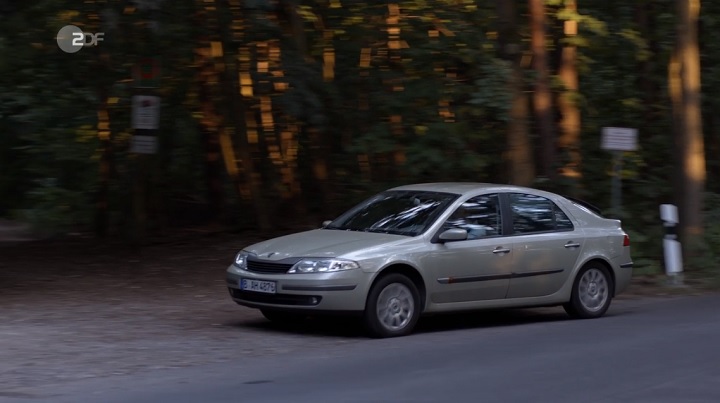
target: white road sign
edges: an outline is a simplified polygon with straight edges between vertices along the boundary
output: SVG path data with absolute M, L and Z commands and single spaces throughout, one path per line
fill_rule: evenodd
M 602 148 L 606 150 L 625 151 L 633 151 L 637 150 L 637 129 L 631 128 L 609 127 L 603 127 L 602 132 Z
M 138 95 L 132 96 L 132 129 L 142 129 L 155 130 L 159 128 L 160 97 L 156 96 Z

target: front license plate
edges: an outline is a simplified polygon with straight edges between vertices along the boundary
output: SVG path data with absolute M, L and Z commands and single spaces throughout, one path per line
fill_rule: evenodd
M 240 286 L 241 290 L 247 291 L 251 291 L 265 293 L 276 294 L 276 283 L 272 281 L 263 281 L 248 279 L 240 279 Z

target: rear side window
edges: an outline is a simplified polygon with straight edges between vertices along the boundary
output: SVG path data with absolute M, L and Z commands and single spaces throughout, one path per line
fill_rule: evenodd
M 571 221 L 567 215 L 556 205 L 554 205 L 554 209 L 556 230 L 562 230 L 560 231 L 566 230 L 573 231 L 574 227 Z
M 508 195 L 512 212 L 512 225 L 514 234 L 525 234 L 554 231 L 572 231 L 574 227 L 570 219 L 554 202 L 544 197 L 529 194 L 517 193 L 512 193 Z

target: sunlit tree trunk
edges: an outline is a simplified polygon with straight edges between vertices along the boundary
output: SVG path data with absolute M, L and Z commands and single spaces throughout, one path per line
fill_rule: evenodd
M 109 83 L 101 82 L 98 87 L 97 95 L 100 101 L 97 113 L 97 131 L 101 152 L 100 159 L 98 192 L 96 202 L 95 232 L 97 236 L 102 237 L 107 235 L 109 228 L 109 214 L 110 182 L 114 172 L 113 143 L 113 138 L 110 123 L 109 96 Z M 98 68 L 108 74 L 111 65 L 110 54 L 106 49 L 100 52 Z
M 673 157 L 677 167 L 682 166 L 683 146 L 683 139 L 682 90 L 681 67 L 677 46 L 673 49 L 668 66 L 668 89 L 672 107 L 672 114 L 673 118 L 672 122 L 673 138 Z M 685 189 L 684 177 L 682 169 L 674 169 L 675 174 L 673 179 L 675 202 L 681 214 L 684 214 L 683 202 Z
M 706 172 L 700 95 L 701 87 L 700 58 L 697 35 L 700 7 L 700 0 L 677 0 L 678 36 L 678 59 L 680 66 L 680 81 L 681 85 L 680 110 L 681 117 L 680 130 L 677 134 L 681 136 L 681 173 L 684 186 L 682 193 L 681 234 L 683 238 L 683 243 L 691 258 L 698 253 L 698 249 L 703 243 L 703 193 L 705 188 Z
M 329 159 L 330 141 L 328 137 L 327 127 L 322 129 L 314 125 L 309 125 L 307 132 L 308 133 L 312 149 L 311 153 L 314 178 L 320 190 L 320 194 L 313 197 L 322 205 L 330 201 L 332 192 L 330 185 L 330 177 L 332 170 Z M 319 24 L 323 34 L 322 39 L 323 52 L 322 67 L 323 81 L 330 82 L 335 79 L 335 58 L 334 33 L 332 28 L 328 26 L 326 20 L 320 19 Z
M 223 171 L 222 164 L 219 131 L 218 127 L 213 127 L 209 124 L 210 119 L 206 119 L 198 124 L 198 130 L 201 135 L 204 148 L 205 177 L 207 189 L 207 195 L 211 217 L 215 220 L 222 220 L 225 205 L 224 190 L 222 175 Z M 207 83 L 201 83 L 199 90 L 199 101 L 203 110 L 203 116 L 210 117 L 214 113 L 211 96 L 208 92 Z
M 519 38 L 517 34 L 517 24 L 516 11 L 513 2 L 505 0 L 497 0 L 497 6 L 500 22 L 499 33 L 500 55 L 511 63 L 511 74 L 509 78 L 508 87 L 511 96 L 510 121 L 508 126 L 507 137 L 506 161 L 508 176 L 508 181 L 512 184 L 527 186 L 532 185 L 535 178 L 534 161 L 531 142 L 528 131 L 529 100 L 525 92 L 522 67 L 520 63 L 522 53 Z
M 401 39 L 401 27 L 400 23 L 401 13 L 400 5 L 396 3 L 388 4 L 388 15 L 386 19 L 386 24 L 388 43 L 388 53 L 390 71 L 402 69 L 402 51 L 403 43 Z M 403 117 L 401 113 L 396 113 L 389 116 L 390 131 L 395 140 L 395 149 L 392 157 L 394 164 L 394 176 L 401 177 L 404 171 L 403 167 L 405 163 L 406 158 L 403 141 L 404 132 Z M 388 83 L 390 92 L 400 92 L 404 91 L 402 77 L 395 77 Z
M 581 176 L 581 150 L 580 146 L 581 114 L 575 99 L 579 91 L 577 64 L 577 46 L 567 41 L 577 35 L 577 21 L 571 18 L 564 21 L 564 37 L 566 42 L 563 45 L 559 70 L 559 76 L 564 88 L 564 93 L 559 97 L 558 104 L 561 115 L 559 146 L 564 155 L 565 162 L 560 174 L 571 183 L 570 193 L 577 193 L 579 180 Z M 575 0 L 566 0 L 565 5 L 565 11 L 571 15 L 577 13 L 577 5 Z
M 243 58 L 242 53 L 244 26 L 242 2 L 235 0 L 227 1 L 227 8 L 216 7 L 214 17 L 218 21 L 222 21 L 223 13 L 229 12 L 232 18 L 230 26 L 226 25 L 219 27 L 219 42 L 211 44 L 211 52 L 216 61 L 215 66 L 219 70 L 218 74 L 224 85 L 222 93 L 226 104 L 225 112 L 230 126 L 221 131 L 220 144 L 231 176 L 238 178 L 235 182 L 241 196 L 250 196 L 253 208 L 255 221 L 260 231 L 269 231 L 272 227 L 272 223 L 267 205 L 261 187 L 260 176 L 257 172 L 249 147 L 249 140 L 247 118 L 251 115 L 243 97 L 243 85 L 241 77 L 243 73 L 249 71 L 248 65 L 242 67 L 243 63 L 249 63 L 249 57 Z M 239 180 L 239 168 L 236 161 L 233 139 L 239 142 L 238 152 L 247 189 L 242 189 Z M 231 52 L 224 49 L 223 44 L 239 44 L 239 49 L 235 52 Z M 204 0 L 205 4 L 212 3 L 212 0 Z
M 308 185 L 308 189 L 302 189 L 307 193 L 298 207 L 302 210 L 302 214 L 308 214 L 309 208 L 314 205 L 313 211 L 320 210 L 328 203 L 333 193 L 331 187 L 332 164 L 330 157 L 330 142 L 328 128 L 306 121 L 293 125 L 297 139 L 296 143 L 299 147 L 300 138 L 307 140 L 308 145 L 306 149 L 303 167 L 307 167 L 312 177 L 312 185 Z M 314 22 L 315 28 L 320 35 L 320 44 L 322 51 L 320 61 L 316 60 L 310 50 L 310 46 L 303 19 L 300 14 L 299 2 L 290 0 L 282 0 L 286 21 L 285 26 L 289 27 L 287 31 L 294 41 L 296 51 L 302 58 L 300 68 L 311 71 L 319 67 L 322 81 L 329 83 L 335 80 L 336 54 L 334 32 L 333 28 L 327 25 L 325 21 L 320 14 Z M 295 164 L 299 171 L 301 163 Z M 315 81 L 310 77 L 309 82 Z
M 107 88 L 102 83 L 98 90 L 98 94 L 100 102 L 97 113 L 98 122 L 97 125 L 97 132 L 100 145 L 100 158 L 98 190 L 96 200 L 95 232 L 97 236 L 102 237 L 107 235 L 109 224 L 109 188 L 114 169 L 113 158 L 112 135 L 110 124 L 110 119 Z M 101 57 L 106 60 L 110 57 L 104 52 Z
M 223 44 L 239 42 L 233 29 L 242 30 L 241 9 L 239 1 L 226 2 L 226 7 L 221 7 L 213 0 L 198 0 L 199 13 L 198 17 L 205 22 L 207 36 L 201 39 L 196 50 L 199 73 L 199 95 L 201 118 L 200 122 L 206 143 L 206 163 L 211 164 L 221 155 L 228 174 L 242 199 L 250 202 L 253 210 L 247 217 L 256 223 L 259 229 L 268 230 L 271 226 L 268 214 L 260 187 L 260 179 L 255 170 L 246 135 L 246 108 L 243 102 L 241 92 L 252 94 L 252 83 L 241 83 L 242 78 L 238 79 L 238 56 L 227 52 Z M 232 27 L 220 25 L 221 15 L 228 12 L 232 13 Z M 239 143 L 239 158 L 242 168 L 238 164 L 234 143 L 235 138 Z M 244 60 L 249 64 L 249 54 Z
M 108 79 L 111 73 L 111 53 L 107 47 L 100 47 L 95 69 L 103 73 L 100 77 L 96 89 L 96 93 L 99 101 L 97 109 L 97 132 L 100 153 L 98 187 L 95 202 L 95 234 L 99 237 L 104 237 L 108 234 L 110 222 L 109 206 L 110 200 L 110 183 L 114 174 L 114 162 L 113 137 L 110 124 L 110 107 L 109 102 L 111 83 Z M 102 10 L 106 5 L 103 1 L 86 0 L 86 4 L 91 8 L 91 21 L 95 21 L 90 28 L 95 31 L 115 28 L 102 20 Z
M 305 215 L 307 211 L 302 195 L 298 162 L 299 139 L 302 123 L 294 117 L 283 114 L 283 120 L 280 138 L 280 150 L 284 163 L 281 174 L 287 191 L 284 196 L 291 201 L 292 205 L 296 207 L 295 211 Z M 285 22 L 284 26 L 286 34 L 293 38 L 296 50 L 306 62 L 312 62 L 308 49 L 307 39 L 302 18 L 299 13 L 297 1 L 283 0 L 281 4 L 281 14 Z M 282 50 L 281 44 L 277 42 L 277 58 L 275 62 L 276 70 L 273 75 L 282 78 L 285 74 L 280 58 Z M 275 82 L 275 89 L 278 93 L 289 89 L 289 82 Z M 325 57 L 329 57 L 327 53 L 332 53 L 332 60 L 334 69 L 334 52 L 326 52 Z
M 531 29 L 532 65 L 536 75 L 533 96 L 533 109 L 539 137 L 540 149 L 540 174 L 550 179 L 554 179 L 556 175 L 553 169 L 556 158 L 556 138 L 553 115 L 552 96 L 550 85 L 548 59 L 546 45 L 546 21 L 544 0 L 529 0 L 530 21 Z
M 360 81 L 366 84 L 361 86 L 357 99 L 357 107 L 363 114 L 367 114 L 370 108 L 369 82 L 370 70 L 372 63 L 372 47 L 367 46 L 361 49 L 359 60 L 359 71 Z M 371 182 L 373 179 L 373 172 L 371 164 L 371 154 L 358 154 L 357 159 L 362 179 L 366 182 Z M 359 130 L 361 132 L 367 130 L 368 124 L 368 120 L 361 120 Z
M 134 226 L 131 234 L 133 242 L 137 247 L 147 242 L 148 231 L 160 229 L 165 221 L 165 209 L 162 205 L 162 188 L 156 185 L 160 179 L 158 166 L 161 162 L 158 155 L 162 155 L 167 149 L 163 143 L 157 152 L 150 154 L 140 153 L 134 156 L 134 171 L 132 177 L 132 201 L 134 221 Z M 131 58 L 138 57 L 136 68 L 141 62 L 140 58 L 155 58 L 160 56 L 160 31 L 158 23 L 161 0 L 135 1 L 133 6 L 125 7 L 124 13 L 136 15 L 134 23 L 128 24 L 128 28 L 119 30 L 124 35 L 113 35 L 116 39 L 125 35 L 129 38 L 125 51 L 129 51 Z M 137 87 L 132 90 L 133 95 L 151 95 L 160 96 L 163 92 L 158 88 L 143 88 Z M 158 128 L 151 129 L 134 129 L 134 135 L 147 135 L 154 136 L 156 141 L 160 144 L 160 132 Z
M 201 10 L 198 20 L 209 21 L 209 35 L 200 39 L 196 52 L 197 58 L 196 63 L 198 71 L 198 95 L 200 118 L 198 126 L 202 141 L 204 156 L 206 187 L 210 216 L 219 223 L 222 219 L 223 205 L 224 200 L 223 181 L 221 177 L 223 164 L 220 135 L 222 128 L 222 119 L 217 110 L 215 103 L 218 96 L 216 83 L 218 79 L 213 60 L 211 38 L 219 28 L 212 14 L 212 9 L 208 9 L 209 5 L 200 4 Z M 227 170 L 233 179 L 232 167 Z

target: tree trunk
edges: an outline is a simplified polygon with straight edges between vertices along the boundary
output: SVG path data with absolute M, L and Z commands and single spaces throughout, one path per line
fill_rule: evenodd
M 579 180 L 581 176 L 581 153 L 580 144 L 581 114 L 574 98 L 578 94 L 577 47 L 571 43 L 565 43 L 562 50 L 559 71 L 559 75 L 565 89 L 563 94 L 559 97 L 558 104 L 561 115 L 559 145 L 565 156 L 565 162 L 560 173 L 570 184 L 570 193 L 577 195 L 579 188 Z M 564 33 L 565 41 L 577 35 L 577 21 L 569 19 L 564 22 Z M 575 14 L 577 10 L 576 0 L 568 0 L 565 7 L 567 12 Z
M 530 22 L 531 30 L 532 65 L 536 75 L 533 97 L 533 109 L 539 137 L 540 149 L 540 175 L 553 180 L 556 176 L 553 167 L 556 160 L 556 137 L 554 124 L 551 89 L 550 90 L 548 60 L 546 46 L 546 24 L 544 0 L 529 0 Z
M 648 41 L 648 51 L 652 55 L 638 62 L 638 69 L 641 73 L 638 78 L 638 85 L 642 92 L 644 109 L 644 121 L 646 125 L 651 125 L 656 117 L 654 112 L 656 107 L 658 89 L 653 80 L 653 60 L 657 53 L 657 42 L 655 38 L 653 23 L 654 10 L 652 2 L 645 1 L 636 5 L 635 15 L 637 24 L 640 32 L 643 38 Z
M 205 181 L 209 212 L 213 221 L 218 224 L 222 222 L 224 206 L 224 194 L 222 174 L 222 153 L 220 137 L 222 117 L 218 113 L 215 101 L 218 95 L 216 82 L 218 74 L 215 70 L 215 66 L 213 62 L 209 37 L 204 37 L 199 40 L 199 48 L 195 50 L 197 54 L 198 78 L 198 91 L 199 111 L 202 117 L 198 125 L 198 130 L 201 135 L 204 154 Z M 207 10 L 201 9 L 203 17 L 212 22 L 211 29 L 218 30 L 216 23 L 212 16 L 207 15 Z M 233 174 L 236 170 L 234 166 L 236 161 L 231 161 L 232 167 L 228 167 L 228 172 L 232 179 L 236 180 L 237 174 Z
M 700 0 L 677 0 L 678 30 L 678 54 L 680 66 L 681 88 L 681 120 L 682 161 L 681 172 L 685 187 L 682 192 L 681 235 L 686 249 L 690 258 L 696 257 L 703 243 L 704 228 L 703 217 L 703 196 L 706 178 L 705 158 L 700 94 L 701 90 L 700 56 L 699 52 L 697 34 L 700 6 Z
M 222 173 L 223 175 L 219 133 L 217 128 L 213 129 L 207 126 L 200 124 L 198 129 L 202 136 L 205 156 L 204 160 L 206 191 L 209 206 L 211 219 L 216 223 L 222 222 L 224 217 L 225 199 Z M 201 84 L 199 99 L 201 103 L 205 105 L 212 103 L 207 94 L 205 83 Z
M 500 21 L 499 38 L 500 56 L 511 63 L 511 75 L 508 82 L 509 91 L 512 95 L 510 114 L 510 121 L 508 126 L 506 160 L 509 183 L 524 186 L 531 186 L 535 178 L 534 162 L 531 143 L 528 131 L 528 98 L 525 92 L 522 68 L 520 64 L 521 48 L 518 34 L 514 3 L 506 0 L 498 0 L 496 4 Z
M 684 214 L 683 202 L 685 191 L 684 175 L 681 168 L 683 159 L 683 141 L 682 90 L 681 67 L 677 45 L 672 51 L 670 60 L 668 64 L 668 89 L 672 107 L 672 112 L 673 148 L 672 155 L 676 168 L 672 179 L 674 190 L 674 202 L 677 206 L 681 216 Z M 681 218 L 681 226 L 685 221 Z
M 98 190 L 96 198 L 95 232 L 98 237 L 104 237 L 108 234 L 109 220 L 109 188 L 114 169 L 113 158 L 112 135 L 110 125 L 107 90 L 105 86 L 101 85 L 98 93 L 100 101 L 100 105 L 98 109 L 98 121 L 97 128 L 101 151 L 99 171 L 99 179 Z
M 110 125 L 109 91 L 112 85 L 111 53 L 107 47 L 102 47 L 98 56 L 96 66 L 97 71 L 103 72 L 98 76 L 101 77 L 96 88 L 99 104 L 97 110 L 97 133 L 100 151 L 98 189 L 95 198 L 95 207 L 94 228 L 96 236 L 102 238 L 108 235 L 110 223 L 110 184 L 113 178 L 115 169 L 114 162 L 113 136 Z M 98 24 L 91 26 L 92 31 L 114 27 Z M 102 6 L 96 2 L 91 5 L 100 16 L 102 12 L 97 8 Z M 97 19 L 98 23 L 103 22 Z
M 217 62 L 216 67 L 221 70 L 218 75 L 225 84 L 222 93 L 227 105 L 227 112 L 234 136 L 239 142 L 239 155 L 242 162 L 243 173 L 249 189 L 254 212 L 254 217 L 260 231 L 269 231 L 272 227 L 269 210 L 263 195 L 260 177 L 257 173 L 256 167 L 250 151 L 246 133 L 247 129 L 247 124 L 246 120 L 248 108 L 242 96 L 242 84 L 239 80 L 239 75 L 243 70 L 239 61 L 240 47 L 234 54 L 223 49 L 219 49 L 219 54 L 214 55 Z M 223 12 L 230 12 L 237 26 L 243 26 L 243 11 L 239 3 L 231 3 L 228 8 L 216 7 L 216 13 L 214 17 L 218 21 L 222 20 Z M 234 33 L 226 23 L 219 27 L 219 47 L 224 43 L 242 43 L 241 32 Z M 221 147 L 225 148 L 225 154 L 233 156 L 225 159 L 230 163 L 235 165 L 232 169 L 237 170 L 232 143 L 229 130 L 224 130 L 221 134 Z M 242 197 L 239 180 L 237 181 L 238 190 Z

